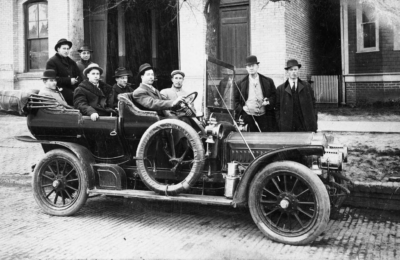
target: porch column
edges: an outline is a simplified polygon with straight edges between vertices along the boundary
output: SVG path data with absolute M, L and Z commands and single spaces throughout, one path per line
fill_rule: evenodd
M 118 46 L 119 66 L 121 67 L 125 67 L 126 63 L 126 59 L 125 30 L 125 8 L 123 4 L 119 4 L 118 7 Z
M 80 59 L 79 54 L 77 51 L 84 43 L 84 31 L 83 8 L 83 0 L 69 0 L 69 18 L 68 23 L 69 27 L 68 34 L 68 38 L 73 44 L 72 48 L 70 52 L 70 57 L 76 60 Z
M 346 77 L 349 73 L 349 61 L 348 28 L 348 5 L 347 1 L 343 0 L 341 0 L 340 3 L 341 11 L 340 15 L 341 29 L 341 42 L 342 46 L 341 50 L 342 60 L 342 78 L 341 82 L 342 92 L 342 98 L 341 96 L 342 101 L 341 104 L 344 105 L 346 104 Z

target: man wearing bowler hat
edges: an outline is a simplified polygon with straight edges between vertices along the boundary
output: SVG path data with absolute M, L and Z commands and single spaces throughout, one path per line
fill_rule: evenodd
M 130 93 L 134 91 L 129 82 L 128 84 L 128 77 L 132 77 L 132 72 L 123 67 L 120 67 L 116 69 L 114 77 L 116 81 L 116 82 L 113 86 L 114 103 L 114 107 L 118 107 L 118 95 L 121 94 L 126 93 Z
M 78 51 L 80 55 L 81 60 L 77 61 L 76 63 L 80 71 L 82 76 L 83 76 L 83 70 L 87 68 L 89 65 L 93 63 L 93 62 L 91 59 L 91 55 L 93 52 L 89 46 L 85 45 L 83 45 Z
M 48 69 L 50 70 L 45 70 L 41 79 L 43 80 L 44 85 L 41 89 L 39 93 L 39 95 L 41 95 L 54 98 L 60 105 L 59 107 L 62 108 L 74 108 L 70 106 L 69 106 L 60 92 L 57 86 L 56 76 L 56 72 L 54 70 Z
M 154 72 L 153 68 L 150 64 L 146 63 L 139 66 L 139 75 L 141 79 L 141 82 L 139 86 L 133 93 L 133 98 L 137 107 L 143 110 L 152 111 L 156 111 L 159 116 L 163 117 L 168 116 L 162 111 L 166 110 L 170 110 L 174 108 L 178 108 L 184 97 L 179 97 L 173 100 L 167 100 L 163 99 L 160 93 L 157 89 L 153 87 L 154 77 Z
M 277 88 L 276 111 L 276 116 L 280 132 L 303 132 L 308 131 L 317 132 L 317 113 L 315 104 L 316 104 L 313 90 L 309 84 L 305 81 L 301 80 L 298 76 L 301 65 L 296 60 L 292 59 L 287 61 L 287 65 L 285 69 L 288 74 L 288 80 Z
M 256 56 L 252 55 L 246 58 L 246 69 L 249 74 L 240 81 L 235 89 L 235 109 L 237 117 L 241 117 L 248 126 L 249 131 L 254 132 L 270 132 L 277 131 L 274 110 L 275 102 L 276 88 L 272 79 L 258 73 L 259 63 Z
M 56 72 L 57 80 L 57 84 L 66 101 L 69 105 L 73 105 L 73 93 L 78 84 L 82 81 L 81 74 L 77 65 L 72 59 L 68 57 L 71 46 L 72 48 L 72 43 L 66 39 L 60 39 L 57 43 L 54 48 L 57 53 L 47 61 L 46 65 L 46 69 L 51 69 Z

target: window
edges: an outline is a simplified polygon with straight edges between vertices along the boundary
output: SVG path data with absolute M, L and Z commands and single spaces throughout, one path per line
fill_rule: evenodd
M 47 2 L 35 2 L 26 5 L 26 35 L 27 57 L 27 65 L 28 71 L 35 70 L 41 70 L 45 69 L 46 63 L 48 59 L 48 9 Z
M 364 3 L 358 3 L 357 6 L 357 51 L 360 52 L 379 51 L 379 29 L 378 20 L 375 13 L 374 9 L 368 5 Z

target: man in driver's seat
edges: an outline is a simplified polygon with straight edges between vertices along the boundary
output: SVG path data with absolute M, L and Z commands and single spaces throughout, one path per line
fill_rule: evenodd
M 184 97 L 181 96 L 173 100 L 164 100 L 158 90 L 152 86 L 154 81 L 154 73 L 153 69 L 151 65 L 147 63 L 140 65 L 139 74 L 141 78 L 141 83 L 138 88 L 134 90 L 133 94 L 133 98 L 137 107 L 140 109 L 150 111 L 156 111 L 160 117 L 171 117 L 168 113 L 163 112 L 173 109 L 178 109 Z
M 163 99 L 172 100 L 173 100 L 179 97 L 184 97 L 188 95 L 188 93 L 184 90 L 182 88 L 183 83 L 185 75 L 182 71 L 178 70 L 174 70 L 171 74 L 172 87 L 170 88 L 164 89 L 160 92 Z M 174 114 L 180 118 L 186 116 L 196 116 L 192 114 L 192 112 L 196 113 L 196 112 L 193 105 L 189 105 L 191 109 L 186 109 L 186 111 L 181 111 L 173 112 Z

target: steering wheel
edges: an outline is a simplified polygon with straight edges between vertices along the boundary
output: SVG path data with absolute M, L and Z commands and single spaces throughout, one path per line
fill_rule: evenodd
M 194 118 L 196 114 L 195 113 L 192 109 L 191 106 L 193 102 L 194 102 L 198 95 L 198 92 L 192 92 L 184 97 L 182 101 L 182 104 L 185 104 L 179 109 L 175 111 L 179 112 L 186 111 L 187 109 L 191 111 L 193 117 L 194 115 Z
M 190 105 L 194 102 L 198 95 L 198 92 L 193 92 L 184 97 L 184 101 L 186 105 Z M 195 97 L 190 97 L 193 96 Z

